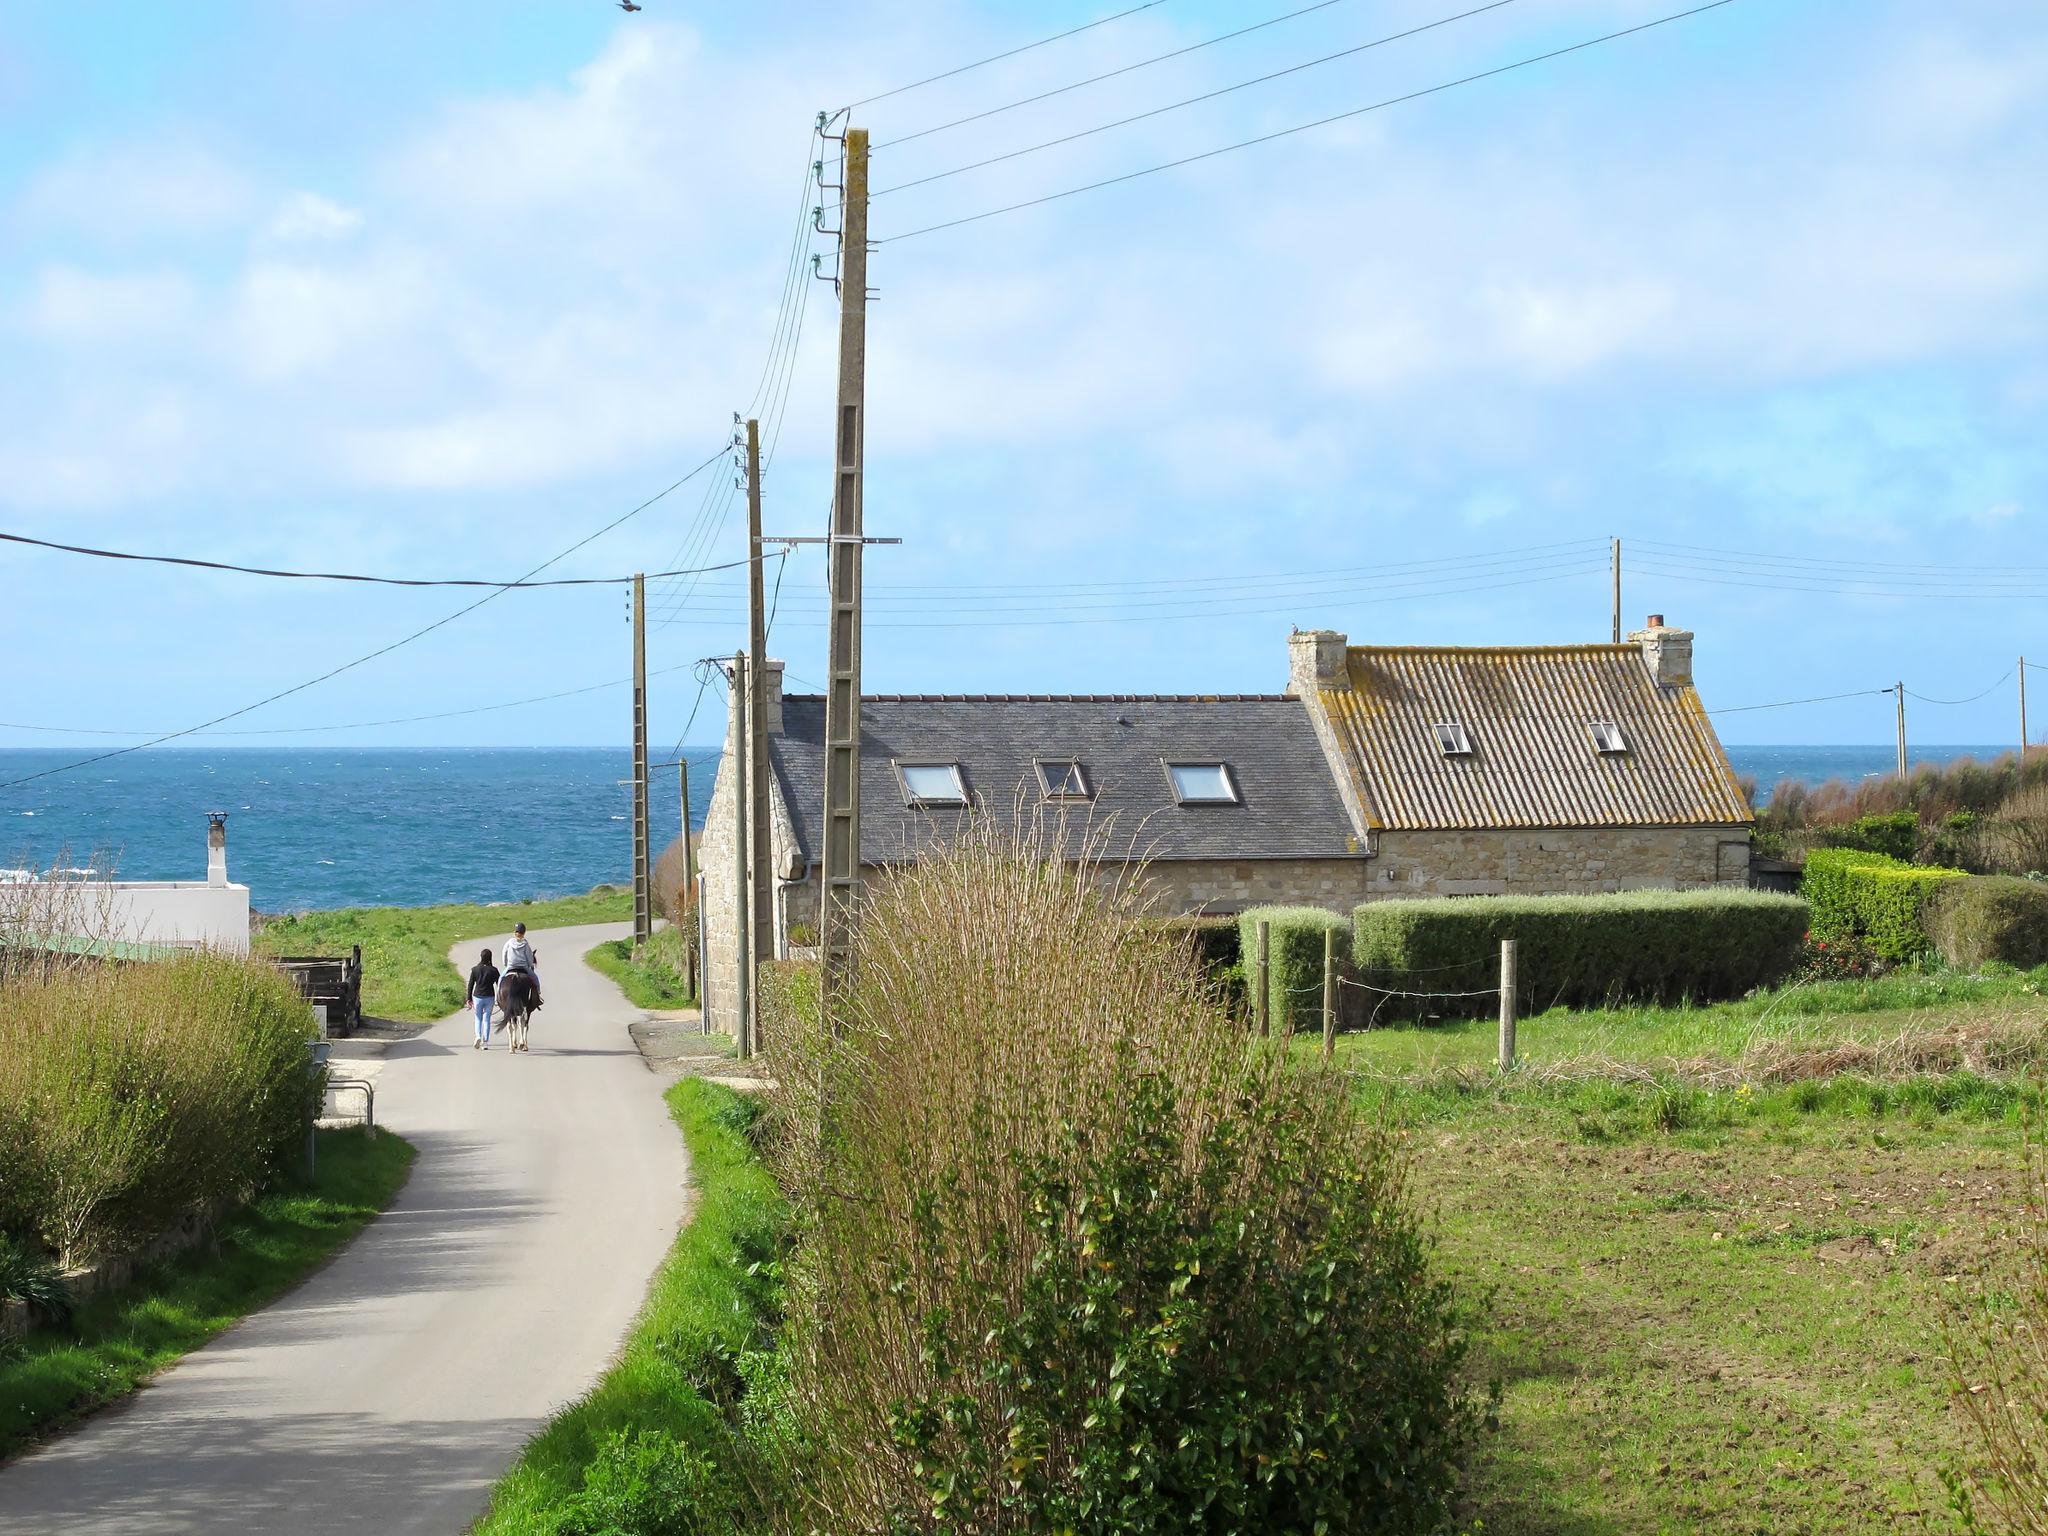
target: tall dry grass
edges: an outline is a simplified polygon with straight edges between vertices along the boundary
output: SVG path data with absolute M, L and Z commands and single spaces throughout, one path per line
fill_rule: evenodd
M 175 1227 L 196 1209 L 244 1197 L 262 1186 L 305 1130 L 316 1090 L 306 1067 L 311 1014 L 290 980 L 262 961 L 198 952 L 172 960 L 124 966 L 75 958 L 53 966 L 20 967 L 0 981 L 0 1230 L 30 1233 L 72 1265 L 138 1247 Z
M 801 1006 L 775 1019 L 779 1177 L 796 1210 L 797 1252 L 790 1265 L 787 1428 L 800 1470 L 781 1491 L 782 1525 L 793 1532 L 1309 1529 L 1421 1530 L 1442 1511 L 1455 1463 L 1477 1420 L 1456 1375 L 1463 1345 L 1408 1208 L 1400 1158 L 1333 1075 L 1289 1067 L 1282 1050 L 1246 1038 L 1178 937 L 1144 916 L 1144 892 L 1079 858 L 1065 832 L 1045 840 L 974 821 L 951 844 L 872 887 L 860 918 L 858 960 L 832 1036 Z

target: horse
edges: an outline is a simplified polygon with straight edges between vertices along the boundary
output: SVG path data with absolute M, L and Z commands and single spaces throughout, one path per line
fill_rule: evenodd
M 495 1004 L 503 1020 L 503 1026 L 511 1042 L 510 1049 L 516 1052 L 528 1051 L 528 1028 L 537 989 L 533 977 L 525 971 L 515 970 L 503 973 L 496 993 Z

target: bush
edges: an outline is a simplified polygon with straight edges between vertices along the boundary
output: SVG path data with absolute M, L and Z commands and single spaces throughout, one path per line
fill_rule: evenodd
M 1081 863 L 1044 857 L 975 823 L 956 842 L 870 890 L 837 1039 L 813 1035 L 778 1063 L 784 1176 L 805 1235 L 790 1284 L 786 1344 L 793 1431 L 808 1449 L 778 1522 L 785 1531 L 1004 1533 L 1405 1532 L 1439 1528 L 1480 1412 L 1459 1379 L 1465 1344 L 1406 1194 L 1395 1141 L 1364 1118 L 1341 1078 L 1246 1039 L 1181 945 Z
M 1814 935 L 1828 939 L 1855 937 L 1865 939 L 1878 954 L 1893 961 L 1917 960 L 1933 946 L 1922 916 L 1929 896 L 1943 884 L 1967 878 L 1965 871 L 1937 867 L 1913 865 L 1877 853 L 1846 850 L 1816 850 L 1807 856 L 1801 889 L 1812 907 Z
M 1864 815 L 1846 823 L 1822 828 L 1815 836 L 1815 846 L 1877 853 L 1901 861 L 1911 861 L 1921 837 L 1920 817 L 1913 810 L 1900 811 Z
M 0 1232 L 0 1301 L 20 1302 L 47 1319 L 61 1322 L 71 1315 L 74 1299 L 59 1267 L 38 1242 Z
M 2048 883 L 2009 877 L 1973 877 L 1939 884 L 1928 899 L 1924 927 L 1936 948 L 1951 965 L 1973 968 L 1997 961 L 2028 969 L 2048 963 Z
M 244 1199 L 266 1183 L 304 1136 L 319 1087 L 306 1070 L 311 1014 L 290 980 L 264 962 L 201 952 L 162 963 L 87 967 L 10 979 L 0 999 L 0 1222 L 0 1228 L 32 1233 L 71 1264 L 144 1245 L 211 1203 Z
M 554 1519 L 553 1536 L 727 1536 L 740 1530 L 735 1518 L 741 1502 L 731 1474 L 704 1451 L 660 1429 L 621 1430 L 609 1435 L 585 1474 L 585 1486 Z
M 1516 939 L 1518 992 L 1525 1012 L 1557 1006 L 1596 1007 L 1627 1001 L 1670 1002 L 1734 997 L 1780 980 L 1796 966 L 1808 921 L 1807 902 L 1793 896 L 1741 890 L 1701 890 L 1534 897 L 1494 896 L 1379 901 L 1356 908 L 1354 965 L 1368 984 L 1430 994 L 1484 993 L 1498 984 L 1500 941 Z M 1425 999 L 1381 998 L 1380 1019 L 1436 1011 L 1481 1013 L 1495 1006 L 1490 994 L 1472 998 L 1442 997 L 1442 1009 Z
M 1268 926 L 1269 954 L 1269 1024 L 1274 1031 L 1321 1030 L 1324 934 L 1337 934 L 1336 953 L 1340 962 L 1347 956 L 1350 919 L 1322 908 L 1299 906 L 1269 906 L 1250 909 L 1238 918 L 1243 971 L 1251 988 L 1256 988 L 1256 928 L 1263 920 Z

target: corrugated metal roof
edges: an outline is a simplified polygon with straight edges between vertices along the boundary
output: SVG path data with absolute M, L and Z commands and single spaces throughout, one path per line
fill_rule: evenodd
M 1370 825 L 1383 829 L 1517 828 L 1747 824 L 1754 818 L 1693 687 L 1656 685 L 1636 644 L 1539 647 L 1350 647 L 1348 653 L 1349 688 L 1320 689 Z M 1473 743 L 1470 755 L 1445 755 L 1432 727 L 1447 720 L 1463 724 Z M 1628 751 L 1604 755 L 1594 747 L 1590 722 L 1616 723 L 1626 735 Z

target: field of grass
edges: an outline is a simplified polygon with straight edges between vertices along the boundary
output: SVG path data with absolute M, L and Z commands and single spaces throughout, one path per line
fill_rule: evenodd
M 2008 1235 L 2023 1218 L 2027 1123 L 2039 1121 L 2048 1009 L 2033 977 L 1894 976 L 1876 983 L 1834 983 L 1718 1007 L 1542 1015 L 1523 1024 L 1524 1065 L 1511 1075 L 1492 1072 L 1493 1023 L 1394 1029 L 1344 1039 L 1341 1057 L 1409 1140 L 1414 1192 L 1437 1220 L 1443 1266 L 1478 1312 L 1475 1361 L 1504 1384 L 1500 1429 L 1472 1471 L 1469 1513 L 1490 1536 L 1607 1536 L 1611 1533 L 1857 1533 L 1955 1529 L 1940 1479 L 1972 1456 L 1952 1406 L 1943 1319 L 2000 1294 Z M 2018 1070 L 1948 1064 L 1948 1042 L 2030 1040 Z
M 425 1022 L 439 1019 L 463 1007 L 463 978 L 448 965 L 447 950 L 464 939 L 503 938 L 518 920 L 533 928 L 631 920 L 632 892 L 601 886 L 587 895 L 504 905 L 460 905 L 350 908 L 290 915 L 271 920 L 254 938 L 255 949 L 262 954 L 345 954 L 354 943 L 363 945 L 364 1007 L 366 1014 L 404 1022 Z
M 775 1296 L 773 1276 L 783 1222 L 781 1199 L 745 1133 L 756 1106 L 728 1089 L 687 1076 L 668 1089 L 667 1101 L 689 1148 L 693 1197 L 688 1219 L 654 1280 L 650 1295 L 618 1358 L 590 1393 L 558 1414 L 526 1447 L 517 1463 L 496 1485 L 489 1511 L 474 1529 L 478 1536 L 553 1536 L 572 1507 L 583 1505 L 573 1530 L 643 1529 L 587 1485 L 586 1474 L 615 1437 L 632 1434 L 670 1436 L 688 1448 L 724 1437 L 722 1411 L 706 1395 L 743 1368 L 743 1354 L 756 1343 Z M 709 1509 L 697 1508 L 691 1530 L 723 1529 Z
M 309 1184 L 290 1182 L 264 1194 L 221 1227 L 214 1250 L 195 1249 L 143 1271 L 131 1285 L 81 1305 L 70 1328 L 46 1329 L 0 1347 L 0 1457 L 133 1390 L 150 1376 L 290 1288 L 336 1251 L 388 1204 L 403 1182 L 414 1155 L 410 1144 L 382 1130 L 344 1129 L 317 1132 L 316 1178 Z
M 693 1006 L 697 1000 L 688 988 L 685 971 L 686 962 L 680 932 L 670 925 L 657 928 L 640 957 L 636 961 L 630 939 L 607 941 L 588 951 L 583 958 L 592 968 L 612 979 L 635 1006 L 652 1009 L 675 1009 Z

